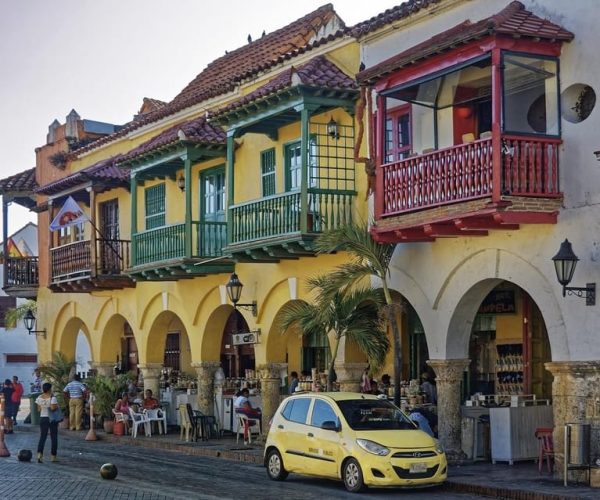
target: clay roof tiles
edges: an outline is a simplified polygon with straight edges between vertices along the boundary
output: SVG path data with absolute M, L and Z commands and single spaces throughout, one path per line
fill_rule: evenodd
M 233 90 L 238 83 L 271 67 L 343 36 L 347 33 L 347 29 L 330 4 L 326 4 L 286 26 L 228 53 L 212 62 L 169 103 L 126 124 L 119 131 L 98 140 L 78 150 L 78 153 L 83 153 L 110 142 L 146 124 L 154 122 L 201 102 Z M 315 39 L 321 29 L 334 19 L 338 22 L 340 29 L 335 32 Z
M 215 112 L 212 116 L 217 116 L 232 111 L 245 105 L 263 98 L 295 85 L 342 90 L 354 90 L 358 88 L 356 82 L 342 71 L 332 62 L 324 56 L 317 56 L 308 62 L 297 67 L 291 67 L 286 69 L 273 79 L 267 83 L 231 104 Z
M 190 121 L 177 124 L 167 129 L 156 136 L 130 151 L 119 159 L 118 163 L 123 164 L 133 159 L 155 150 L 163 148 L 176 143 L 182 140 L 193 143 L 226 145 L 226 133 L 219 127 L 207 122 L 205 117 L 201 117 Z
M 0 194 L 11 192 L 33 192 L 37 185 L 35 177 L 35 167 L 22 172 L 21 172 L 0 180 Z
M 399 5 L 389 9 L 365 21 L 361 22 L 350 28 L 350 32 L 353 36 L 358 37 L 362 36 L 377 30 L 388 24 L 410 16 L 427 7 L 441 2 L 443 0 L 409 0 Z
M 526 9 L 523 4 L 517 1 L 513 1 L 507 7 L 497 14 L 474 23 L 468 20 L 461 23 L 376 65 L 361 72 L 357 76 L 360 83 L 370 82 L 382 76 L 414 62 L 453 48 L 459 43 L 464 43 L 477 38 L 497 34 L 515 37 L 528 37 L 537 39 L 569 41 L 573 39 L 573 33 L 550 21 L 541 18 Z
M 94 182 L 103 182 L 112 185 L 128 185 L 129 181 L 129 170 L 119 168 L 115 165 L 122 155 L 118 155 L 102 160 L 92 165 L 53 182 L 37 188 L 34 192 L 49 195 L 58 193 L 62 191 L 82 184 L 90 181 Z

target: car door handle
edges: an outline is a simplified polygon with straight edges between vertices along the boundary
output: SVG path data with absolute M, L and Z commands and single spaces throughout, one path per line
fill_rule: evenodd
M 278 426 L 279 429 L 284 429 L 284 426 L 280 424 Z
M 306 435 L 309 437 L 314 437 L 314 434 L 311 432 L 310 432 Z

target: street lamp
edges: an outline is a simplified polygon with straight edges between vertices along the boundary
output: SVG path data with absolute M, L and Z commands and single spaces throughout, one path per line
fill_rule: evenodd
M 36 322 L 36 319 L 31 309 L 28 309 L 23 319 L 26 328 L 27 328 L 29 335 L 33 334 L 37 336 L 42 336 L 45 340 L 47 333 L 46 329 L 40 330 L 34 330 Z
M 182 192 L 185 191 L 185 179 L 183 175 L 180 175 L 177 180 L 177 185 Z
M 563 289 L 563 297 L 568 294 L 586 298 L 586 306 L 595 305 L 595 297 L 596 283 L 587 283 L 585 287 L 570 287 L 566 286 L 571 282 L 579 258 L 573 252 L 572 246 L 568 239 L 565 239 L 558 252 L 552 259 L 554 262 L 557 278 Z
M 240 281 L 236 273 L 232 273 L 228 282 L 225 286 L 229 299 L 232 303 L 234 308 L 240 308 L 251 311 L 253 316 L 256 317 L 257 315 L 257 302 L 255 301 L 249 304 L 242 304 L 238 303 L 242 293 L 243 285 Z
M 339 139 L 339 135 L 338 126 L 337 122 L 331 117 L 329 122 L 327 124 L 327 134 L 333 139 Z

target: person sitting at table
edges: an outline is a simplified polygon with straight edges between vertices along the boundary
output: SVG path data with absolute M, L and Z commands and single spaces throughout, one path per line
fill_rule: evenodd
M 123 392 L 121 397 L 116 403 L 114 408 L 114 412 L 118 413 L 122 413 L 125 427 L 128 432 L 129 424 L 128 426 L 130 416 L 129 415 L 129 411 L 130 407 L 129 402 L 129 397 L 127 392 Z
M 255 421 L 250 419 L 257 419 L 262 429 L 262 413 L 260 408 L 253 408 L 249 400 L 249 390 L 245 388 L 237 393 L 237 397 L 234 401 L 234 409 L 236 414 L 245 414 L 248 418 L 245 423 L 244 432 L 244 440 L 248 441 L 249 430 L 250 426 L 255 425 Z
M 145 397 L 142 403 L 143 409 L 155 409 L 159 407 L 159 402 L 155 397 L 154 399 L 152 390 L 148 389 L 145 392 Z

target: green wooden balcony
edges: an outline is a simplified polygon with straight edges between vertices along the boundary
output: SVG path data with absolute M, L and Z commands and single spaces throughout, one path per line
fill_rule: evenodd
M 297 191 L 272 196 L 234 205 L 229 208 L 230 232 L 229 245 L 224 249 L 237 261 L 264 261 L 271 262 L 283 259 L 292 259 L 315 254 L 313 240 L 323 231 L 336 228 L 352 221 L 352 212 L 356 193 L 352 191 L 309 189 L 304 200 L 301 192 Z
M 233 263 L 223 253 L 226 241 L 226 222 L 192 221 L 190 235 L 186 237 L 186 224 L 182 223 L 159 227 L 142 232 L 133 235 L 132 244 L 133 249 L 132 266 L 127 272 L 137 281 L 170 281 L 218 273 L 228 273 L 233 272 Z

